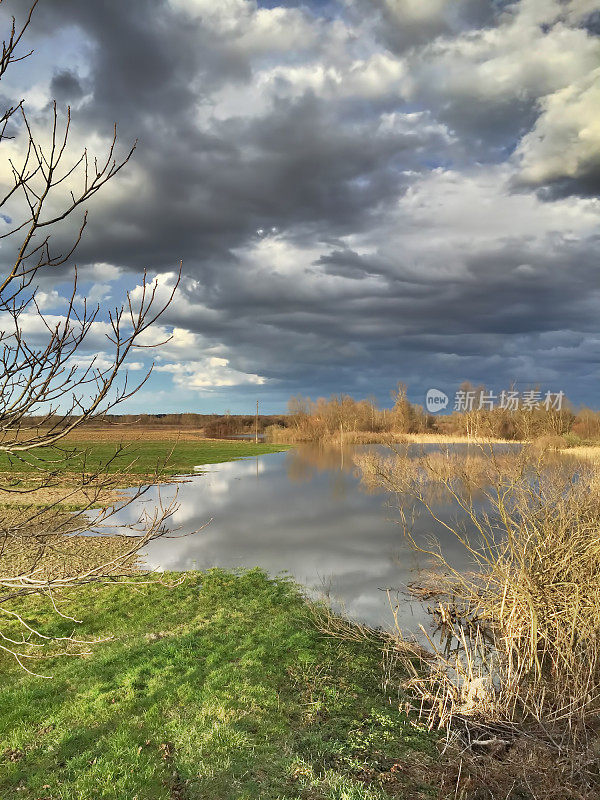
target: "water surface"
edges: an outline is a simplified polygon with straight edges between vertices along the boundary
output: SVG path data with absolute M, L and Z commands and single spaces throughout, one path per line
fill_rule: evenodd
M 147 563 L 154 568 L 168 570 L 206 569 L 210 567 L 239 568 L 261 567 L 272 575 L 286 573 L 303 585 L 312 596 L 326 595 L 351 618 L 388 629 L 393 623 L 387 590 L 401 598 L 400 620 L 405 629 L 418 631 L 418 623 L 429 620 L 420 605 L 410 602 L 404 593 L 407 584 L 418 577 L 418 569 L 428 566 L 426 558 L 417 555 L 409 546 L 397 521 L 398 514 L 388 494 L 366 492 L 354 467 L 351 450 L 325 449 L 303 446 L 290 451 L 202 467 L 203 472 L 176 486 L 151 487 L 141 502 L 155 504 L 159 493 L 166 503 L 177 493 L 178 509 L 169 524 L 183 533 L 198 529 L 210 521 L 200 533 L 182 538 L 167 538 L 153 542 L 144 553 Z M 429 516 L 421 515 L 415 522 L 415 530 L 422 541 L 430 534 L 445 536 L 443 529 L 437 528 Z M 132 521 L 140 511 L 136 503 L 120 512 L 120 522 Z M 446 538 L 446 545 L 457 547 Z

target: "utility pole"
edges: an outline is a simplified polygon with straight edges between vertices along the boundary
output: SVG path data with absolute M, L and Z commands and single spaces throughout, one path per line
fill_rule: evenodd
M 256 403 L 256 407 L 255 428 L 255 443 L 258 443 L 258 420 L 259 406 L 259 402 L 257 399 Z

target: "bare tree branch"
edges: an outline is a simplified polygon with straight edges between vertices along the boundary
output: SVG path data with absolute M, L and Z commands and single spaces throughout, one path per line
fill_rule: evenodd
M 133 396 L 148 379 L 152 367 L 133 385 L 129 383 L 125 363 L 133 348 L 152 347 L 140 339 L 172 302 L 181 274 L 181 266 L 165 301 L 158 302 L 158 284 L 143 273 L 140 293 L 135 301 L 131 293 L 102 321 L 99 308 L 79 301 L 77 267 L 70 262 L 85 232 L 88 218 L 87 203 L 125 167 L 136 149 L 136 141 L 119 156 L 116 124 L 104 156 L 91 158 L 86 149 L 73 156 L 69 146 L 72 124 L 70 107 L 63 117 L 53 102 L 47 130 L 39 134 L 27 115 L 24 99 L 0 111 L 0 147 L 7 138 L 21 145 L 21 158 L 8 159 L 10 180 L 0 199 L 0 206 L 11 210 L 10 230 L 1 235 L 3 251 L 15 254 L 0 278 L 0 450 L 27 478 L 19 483 L 0 477 L 0 499 L 10 501 L 0 507 L 0 613 L 10 627 L 0 626 L 0 650 L 11 654 L 27 672 L 25 661 L 40 657 L 50 643 L 68 645 L 65 654 L 72 654 L 91 643 L 70 636 L 55 638 L 35 629 L 12 605 L 30 593 L 46 597 L 57 615 L 78 623 L 57 607 L 55 592 L 93 582 L 113 580 L 127 573 L 140 550 L 156 538 L 169 534 L 176 502 L 160 503 L 152 511 L 144 510 L 123 535 L 113 518 L 117 510 L 136 502 L 147 489 L 140 485 L 127 499 L 116 492 L 127 472 L 127 466 L 114 470 L 126 452 L 120 445 L 105 463 L 91 467 L 88 455 L 64 442 L 74 430 Z M 46 314 L 38 298 L 37 284 L 43 276 L 55 274 L 60 266 L 70 267 L 74 275 L 65 310 L 59 317 Z M 38 1 L 34 0 L 20 26 L 13 17 L 0 54 L 0 81 L 12 64 L 30 56 L 32 51 L 20 51 Z M 92 333 L 103 326 L 110 363 L 83 356 Z M 70 245 L 56 249 L 52 240 L 64 221 L 79 216 Z M 74 546 L 87 542 L 88 555 L 81 559 Z M 120 544 L 115 549 L 101 547 L 108 538 Z M 22 635 L 11 633 L 16 625 Z

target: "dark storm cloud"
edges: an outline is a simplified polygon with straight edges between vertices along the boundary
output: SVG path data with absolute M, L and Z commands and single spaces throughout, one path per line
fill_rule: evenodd
M 376 31 L 381 40 L 391 51 L 400 54 L 409 49 L 426 43 L 442 35 L 450 35 L 489 26 L 496 20 L 504 7 L 510 4 L 509 0 L 456 0 L 450 3 L 396 3 L 389 0 L 362 0 L 353 4 L 357 14 L 374 13 L 376 17 Z
M 95 212 L 78 254 L 81 261 L 93 261 L 102 247 L 103 259 L 134 268 L 160 269 L 181 257 L 187 262 L 201 259 L 209 280 L 213 258 L 231 261 L 231 251 L 264 225 L 290 229 L 293 235 L 336 237 L 367 225 L 368 210 L 395 197 L 410 180 L 403 172 L 420 167 L 433 150 L 439 159 L 447 146 L 442 130 L 411 130 L 378 134 L 379 119 L 370 113 L 346 125 L 347 104 L 333 104 L 308 90 L 298 97 L 278 99 L 258 118 L 241 115 L 201 126 L 197 121 L 198 110 L 212 93 L 227 85 L 251 86 L 251 63 L 225 41 L 219 42 L 197 22 L 191 23 L 162 2 L 82 4 L 67 0 L 46 3 L 43 26 L 75 22 L 94 43 L 90 100 L 76 111 L 78 128 L 107 131 L 117 119 L 122 144 L 139 139 L 134 165 L 145 173 L 144 188 L 133 205 L 128 198 L 122 207 Z M 115 216 L 128 222 L 107 241 L 105 229 Z
M 78 100 L 83 96 L 84 90 L 78 76 L 73 72 L 69 70 L 59 70 L 53 77 L 50 84 L 50 91 L 52 96 L 58 103 L 62 104 L 66 103 L 68 104 Z
M 589 33 L 596 36 L 600 36 L 600 10 L 595 10 L 584 17 L 581 24 Z
M 576 244 L 565 241 L 549 241 L 546 253 L 536 252 L 526 240 L 508 241 L 502 250 L 470 256 L 466 274 L 428 282 L 427 286 L 417 277 L 411 285 L 407 274 L 400 280 L 389 275 L 381 284 L 365 288 L 366 275 L 387 273 L 380 260 L 370 265 L 353 253 L 334 253 L 330 259 L 319 259 L 324 273 L 340 275 L 364 278 L 343 282 L 333 296 L 319 290 L 318 279 L 310 302 L 265 283 L 261 298 L 240 286 L 228 285 L 220 311 L 217 335 L 239 354 L 234 366 L 247 370 L 269 354 L 261 373 L 299 391 L 321 394 L 343 389 L 367 393 L 368 385 L 383 396 L 396 376 L 409 378 L 414 392 L 424 389 L 438 378 L 455 385 L 465 376 L 498 387 L 516 380 L 523 385 L 551 375 L 554 384 L 563 382 L 584 363 L 587 371 L 594 362 L 586 342 L 596 334 L 600 288 L 588 284 L 597 269 L 594 254 L 598 238 Z
M 74 0 L 42 0 L 33 31 L 34 46 L 62 33 L 82 43 L 84 65 L 54 69 L 46 91 L 63 103 L 73 103 L 77 141 L 108 134 L 117 120 L 122 146 L 139 137 L 139 145 L 128 172 L 93 206 L 90 226 L 77 254 L 81 265 L 106 262 L 120 266 L 135 281 L 142 268 L 167 273 L 183 257 L 185 281 L 165 320 L 222 348 L 234 369 L 275 380 L 274 391 L 324 393 L 338 389 L 383 394 L 401 376 L 420 391 L 437 378 L 457 383 L 465 377 L 494 384 L 564 375 L 589 393 L 590 340 L 597 335 L 597 239 L 592 232 L 593 209 L 582 202 L 580 216 L 565 204 L 563 220 L 551 210 L 566 194 L 590 198 L 598 194 L 596 163 L 573 177 L 538 169 L 535 179 L 522 175 L 511 154 L 543 118 L 542 99 L 583 78 L 594 61 L 593 20 L 557 22 L 550 0 L 546 33 L 529 6 L 468 0 L 452 3 L 356 0 L 352 3 L 230 3 L 224 23 L 220 4 L 201 2 L 188 13 L 164 0 L 81 2 Z M 419 194 L 420 187 L 446 170 L 483 176 L 478 195 L 455 194 L 463 212 L 454 218 L 446 184 Z M 548 200 L 532 206 L 530 231 L 515 234 L 511 194 L 514 190 Z M 478 205 L 496 207 L 506 226 L 477 222 Z M 534 135 L 528 142 L 527 160 L 536 166 L 547 158 Z M 485 182 L 486 165 L 507 165 L 506 174 Z M 278 7 L 291 14 L 282 21 L 263 16 Z
M 320 256 L 315 265 L 321 266 L 326 274 L 362 280 L 366 278 L 369 274 L 369 266 L 360 255 L 351 250 L 344 250 L 342 251 L 333 251 L 332 253 Z
M 540 196 L 547 201 L 568 197 L 574 195 L 582 197 L 596 197 L 600 196 L 600 158 L 596 164 L 591 164 L 585 169 L 581 170 L 577 176 L 571 177 L 560 177 L 547 182 L 539 191 Z

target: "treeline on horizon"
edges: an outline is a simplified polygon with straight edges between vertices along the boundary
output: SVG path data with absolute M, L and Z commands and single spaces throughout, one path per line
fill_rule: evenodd
M 92 430 L 109 426 L 122 427 L 124 436 L 128 429 L 155 428 L 202 431 L 205 436 L 216 438 L 254 432 L 257 417 L 251 414 L 237 415 L 228 413 L 220 414 L 203 414 L 188 412 L 177 413 L 101 415 L 86 421 L 82 426 Z M 56 425 L 67 425 L 73 418 L 52 415 L 28 417 L 28 425 L 43 427 L 52 427 Z M 286 422 L 286 415 L 258 415 L 258 430 L 261 434 L 270 426 L 284 426 Z
M 338 394 L 315 400 L 299 395 L 292 397 L 288 404 L 288 414 L 258 415 L 258 431 L 282 440 L 313 441 L 336 438 L 341 433 L 345 435 L 393 434 L 441 434 L 457 436 L 484 436 L 510 440 L 533 439 L 545 436 L 565 436 L 573 445 L 581 441 L 596 441 L 600 439 L 600 413 L 585 407 L 577 409 L 565 398 L 560 409 L 546 408 L 508 410 L 500 408 L 479 409 L 475 402 L 473 410 L 439 414 L 427 413 L 423 407 L 408 400 L 406 386 L 400 382 L 392 394 L 391 408 L 381 408 L 374 397 L 358 400 L 347 394 Z M 207 437 L 217 438 L 254 433 L 257 418 L 252 414 L 204 414 L 183 412 L 177 413 L 102 415 L 87 421 L 84 426 L 91 429 L 112 425 L 122 427 L 125 436 L 128 429 L 157 428 L 200 431 Z M 44 427 L 70 421 L 58 416 L 29 416 L 29 425 Z M 462 391 L 474 391 L 476 396 L 487 391 L 483 386 L 474 387 L 466 383 L 461 386 Z
M 547 436 L 567 437 L 573 443 L 600 439 L 600 413 L 585 407 L 575 410 L 570 402 L 564 397 L 560 408 L 547 408 L 541 403 L 539 408 L 479 408 L 476 401 L 472 409 L 444 414 L 427 413 L 423 407 L 408 400 L 406 386 L 400 382 L 392 394 L 392 408 L 380 408 L 375 398 L 356 400 L 347 393 L 314 400 L 298 395 L 289 400 L 286 426 L 294 439 L 305 441 L 333 439 L 342 434 L 385 434 L 406 434 L 433 433 L 460 436 L 487 437 L 510 440 L 529 440 Z M 474 387 L 466 383 L 460 387 L 464 392 L 474 391 L 477 398 L 488 391 L 482 386 Z

